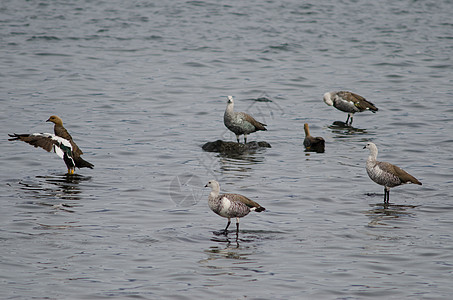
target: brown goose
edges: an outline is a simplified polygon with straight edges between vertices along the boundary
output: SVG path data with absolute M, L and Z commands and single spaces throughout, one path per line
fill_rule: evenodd
M 351 92 L 345 91 L 340 91 L 336 92 L 329 92 L 325 93 L 323 99 L 326 104 L 330 106 L 333 106 L 339 110 L 349 113 L 347 119 L 345 123 L 347 125 L 352 125 L 353 119 L 353 114 L 358 112 L 362 112 L 366 110 L 370 110 L 374 113 L 378 111 L 378 108 L 374 104 L 367 100 L 363 97 L 357 94 Z M 350 123 L 348 123 L 350 117 Z
M 304 124 L 305 138 L 303 144 L 306 149 L 306 151 L 314 151 L 320 153 L 324 152 L 325 148 L 325 140 L 321 137 L 315 137 L 311 136 L 309 131 L 309 127 L 307 123 Z
M 257 203 L 251 200 L 246 197 L 239 194 L 220 194 L 220 187 L 218 182 L 214 180 L 210 180 L 204 187 L 211 187 L 211 191 L 208 198 L 208 204 L 211 210 L 220 216 L 227 218 L 228 220 L 226 228 L 221 232 L 227 236 L 228 231 L 227 230 L 231 222 L 230 218 L 236 218 L 236 233 L 238 236 L 239 230 L 239 218 L 246 216 L 250 211 L 262 212 L 266 209 Z
M 51 116 L 47 121 L 53 122 L 55 124 L 54 129 L 55 134 L 45 133 L 23 134 L 10 134 L 10 141 L 19 140 L 23 141 L 32 145 L 35 147 L 40 147 L 49 152 L 53 151 L 61 158 L 63 159 L 68 169 L 68 174 L 74 174 L 75 167 L 80 168 L 86 167 L 92 169 L 94 165 L 84 160 L 80 157 L 83 153 L 73 141 L 71 136 L 63 126 L 62 119 L 56 116 Z
M 377 146 L 373 143 L 369 141 L 363 149 L 367 148 L 370 150 L 370 154 L 367 160 L 366 165 L 366 169 L 369 176 L 376 183 L 384 186 L 384 203 L 389 203 L 389 196 L 390 188 L 404 184 L 409 183 L 417 184 L 422 186 L 422 183 L 414 177 L 408 173 L 397 166 L 387 162 L 381 162 L 376 160 L 378 152 Z
M 265 128 L 266 124 L 256 121 L 253 117 L 246 113 L 242 112 L 234 112 L 234 101 L 232 96 L 227 96 L 228 100 L 226 109 L 224 115 L 224 123 L 226 127 L 236 135 L 237 141 L 239 144 L 239 136 L 243 134 L 244 136 L 244 144 L 246 144 L 247 136 L 249 134 L 260 130 L 264 131 L 268 130 Z

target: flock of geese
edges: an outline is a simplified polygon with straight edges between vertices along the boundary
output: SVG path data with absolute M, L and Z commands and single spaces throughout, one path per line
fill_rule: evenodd
M 54 115 L 46 121 L 54 123 L 54 134 L 48 133 L 18 134 L 9 134 L 9 141 L 21 140 L 35 147 L 40 147 L 49 152 L 53 152 L 63 159 L 68 169 L 68 174 L 74 174 L 75 168 L 91 168 L 95 166 L 81 158 L 82 152 L 63 125 L 62 119 Z M 216 181 L 211 179 L 205 187 L 210 187 L 211 191 L 208 198 L 208 204 L 211 210 L 220 216 L 228 219 L 227 226 L 221 233 L 226 235 L 232 218 L 236 218 L 236 236 L 239 232 L 239 218 L 244 217 L 252 211 L 260 212 L 266 210 L 261 205 L 240 194 L 220 194 L 220 184 Z M 421 185 L 420 181 L 399 167 L 390 163 L 377 161 L 378 148 L 374 143 L 368 142 L 364 148 L 369 149 L 370 153 L 366 163 L 366 170 L 371 180 L 384 187 L 384 203 L 389 203 L 390 188 L 409 183 Z M 354 114 L 368 110 L 374 113 L 379 110 L 375 105 L 361 96 L 348 91 L 326 92 L 323 99 L 326 104 L 349 114 L 344 125 L 351 126 Z M 228 96 L 227 106 L 224 115 L 224 125 L 235 134 L 238 144 L 240 135 L 244 135 L 244 144 L 247 144 L 247 135 L 257 131 L 266 131 L 267 125 L 256 120 L 247 113 L 234 111 L 234 100 L 232 96 Z M 314 137 L 310 135 L 308 124 L 304 124 L 305 138 L 303 143 L 306 149 L 324 149 L 324 139 L 320 137 Z

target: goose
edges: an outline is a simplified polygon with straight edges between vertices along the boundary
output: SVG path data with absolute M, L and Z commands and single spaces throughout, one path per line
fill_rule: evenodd
M 239 230 L 239 218 L 243 217 L 247 215 L 252 211 L 261 212 L 266 209 L 262 206 L 246 197 L 239 194 L 220 194 L 220 186 L 218 182 L 214 180 L 210 180 L 204 187 L 211 187 L 211 191 L 208 198 L 208 204 L 211 210 L 220 216 L 228 219 L 227 226 L 222 232 L 223 234 L 227 235 L 228 231 L 227 230 L 231 222 L 231 218 L 236 218 L 236 233 L 238 236 Z
M 377 161 L 377 157 L 378 151 L 377 147 L 374 143 L 370 142 L 363 147 L 370 150 L 370 154 L 367 160 L 366 165 L 366 170 L 370 178 L 375 182 L 380 185 L 384 185 L 384 203 L 389 203 L 389 198 L 390 188 L 398 186 L 403 184 L 410 183 L 421 185 L 423 184 L 414 177 L 402 169 L 397 166 L 387 162 L 383 162 Z
M 325 146 L 325 140 L 321 137 L 315 137 L 311 136 L 309 131 L 309 127 L 307 123 L 304 124 L 305 137 L 303 143 L 303 144 L 307 151 L 309 151 L 324 152 Z
M 54 123 L 54 134 L 48 133 L 18 134 L 9 134 L 10 138 L 9 141 L 21 140 L 35 147 L 39 147 L 49 152 L 53 151 L 61 158 L 64 160 L 68 170 L 68 174 L 74 174 L 75 167 L 80 168 L 86 167 L 92 169 L 94 165 L 82 159 L 81 156 L 83 153 L 73 140 L 71 136 L 63 126 L 62 119 L 57 116 L 53 115 L 46 121 Z
M 265 128 L 266 124 L 256 121 L 253 117 L 246 113 L 242 112 L 234 112 L 234 101 L 232 96 L 227 97 L 228 100 L 226 109 L 224 115 L 224 123 L 226 127 L 236 135 L 237 141 L 239 144 L 239 136 L 243 134 L 244 136 L 244 144 L 248 143 L 247 142 L 247 135 L 260 130 L 264 131 L 268 130 Z
M 378 111 L 378 108 L 374 104 L 367 100 L 363 97 L 357 94 L 351 92 L 345 91 L 340 91 L 336 92 L 329 92 L 325 93 L 323 99 L 326 104 L 330 106 L 333 106 L 339 110 L 349 113 L 347 119 L 345 123 L 347 125 L 352 125 L 354 113 L 361 112 L 368 110 L 374 113 Z M 348 124 L 349 119 L 350 119 L 350 123 Z

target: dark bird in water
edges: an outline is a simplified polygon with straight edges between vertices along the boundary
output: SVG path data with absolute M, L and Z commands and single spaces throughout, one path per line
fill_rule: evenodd
M 247 135 L 260 130 L 264 131 L 268 130 L 265 128 L 266 124 L 256 121 L 253 117 L 246 113 L 242 112 L 234 112 L 234 101 L 232 96 L 227 96 L 228 100 L 226 109 L 224 115 L 224 123 L 226 127 L 236 135 L 237 141 L 239 144 L 239 136 L 243 134 L 244 136 L 244 144 L 248 143 L 247 142 Z
M 347 125 L 352 125 L 354 113 L 361 112 L 368 110 L 374 113 L 378 111 L 378 108 L 374 104 L 367 100 L 363 97 L 354 93 L 346 91 L 340 91 L 336 92 L 329 92 L 325 93 L 323 99 L 326 104 L 330 106 L 333 106 L 339 110 L 340 110 L 349 114 L 345 123 Z M 349 119 L 350 119 L 350 123 L 348 124 Z
M 92 169 L 94 165 L 82 159 L 81 156 L 83 153 L 73 140 L 71 136 L 63 126 L 62 119 L 56 116 L 51 116 L 46 122 L 54 122 L 54 134 L 46 133 L 20 134 L 9 134 L 10 138 L 9 141 L 21 140 L 35 147 L 40 147 L 49 152 L 53 151 L 61 158 L 63 159 L 68 169 L 68 174 L 74 174 L 75 167 L 80 168 L 86 167 Z
M 325 140 L 321 137 L 315 137 L 311 136 L 309 131 L 309 127 L 307 123 L 304 124 L 305 138 L 303 144 L 306 149 L 306 151 L 312 151 L 320 153 L 324 152 L 325 148 Z
M 421 185 L 423 184 L 414 177 L 402 169 L 397 166 L 387 162 L 381 162 L 376 160 L 378 152 L 377 146 L 374 143 L 368 142 L 364 148 L 368 148 L 370 150 L 370 154 L 367 160 L 366 165 L 366 169 L 369 176 L 373 181 L 380 185 L 384 185 L 384 203 L 389 203 L 389 196 L 390 188 L 398 186 L 403 184 L 410 183 Z
M 222 232 L 225 236 L 228 232 L 227 230 L 231 222 L 231 218 L 236 218 L 236 233 L 238 236 L 239 230 L 239 218 L 246 216 L 249 212 L 253 211 L 260 212 L 266 210 L 262 206 L 246 197 L 239 194 L 220 194 L 220 187 L 218 182 L 214 180 L 210 180 L 205 187 L 211 187 L 211 191 L 208 198 L 208 204 L 211 210 L 220 216 L 228 219 L 227 226 Z

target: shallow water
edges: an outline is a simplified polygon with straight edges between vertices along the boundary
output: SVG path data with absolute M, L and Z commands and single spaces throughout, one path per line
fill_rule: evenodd
M 150 3 L 143 1 L 76 2 L 4 1 L 0 9 L 1 61 L 0 102 L 1 165 L 0 180 L 0 284 L 3 298 L 97 299 L 106 297 L 152 299 L 266 298 L 270 299 L 449 298 L 453 291 L 451 284 L 453 257 L 451 186 L 453 181 L 452 52 L 452 1 L 348 1 L 272 2 L 165 1 Z M 94 169 L 77 170 L 77 176 L 65 176 L 65 167 L 58 157 L 24 143 L 7 141 L 7 133 L 52 132 L 52 126 L 44 121 L 52 114 L 59 115 Z M 236 139 L 222 124 L 227 95 L 235 96 L 236 110 L 246 111 L 268 125 L 268 131 L 252 134 L 249 139 L 268 141 L 273 147 L 234 157 L 202 151 L 201 146 L 208 141 Z M 232 232 L 227 238 L 213 233 L 224 228 L 227 222 L 210 211 L 207 205 L 208 190 L 202 187 L 211 179 L 219 180 L 222 191 L 242 193 L 266 207 L 265 213 L 253 213 L 242 219 L 238 242 Z M 388 207 L 383 205 L 383 188 L 370 181 L 364 168 L 368 150 L 362 148 L 368 140 L 378 144 L 379 159 L 397 164 L 423 182 L 423 186 L 408 185 L 392 189 Z M 356 114 L 352 129 L 331 125 L 336 121 L 345 121 L 347 115 L 321 102 L 324 91 L 353 90 L 378 106 L 379 112 Z M 303 148 L 303 123 L 309 122 L 312 135 L 326 139 L 326 153 L 306 153 Z M 273 102 L 253 101 L 265 95 Z

